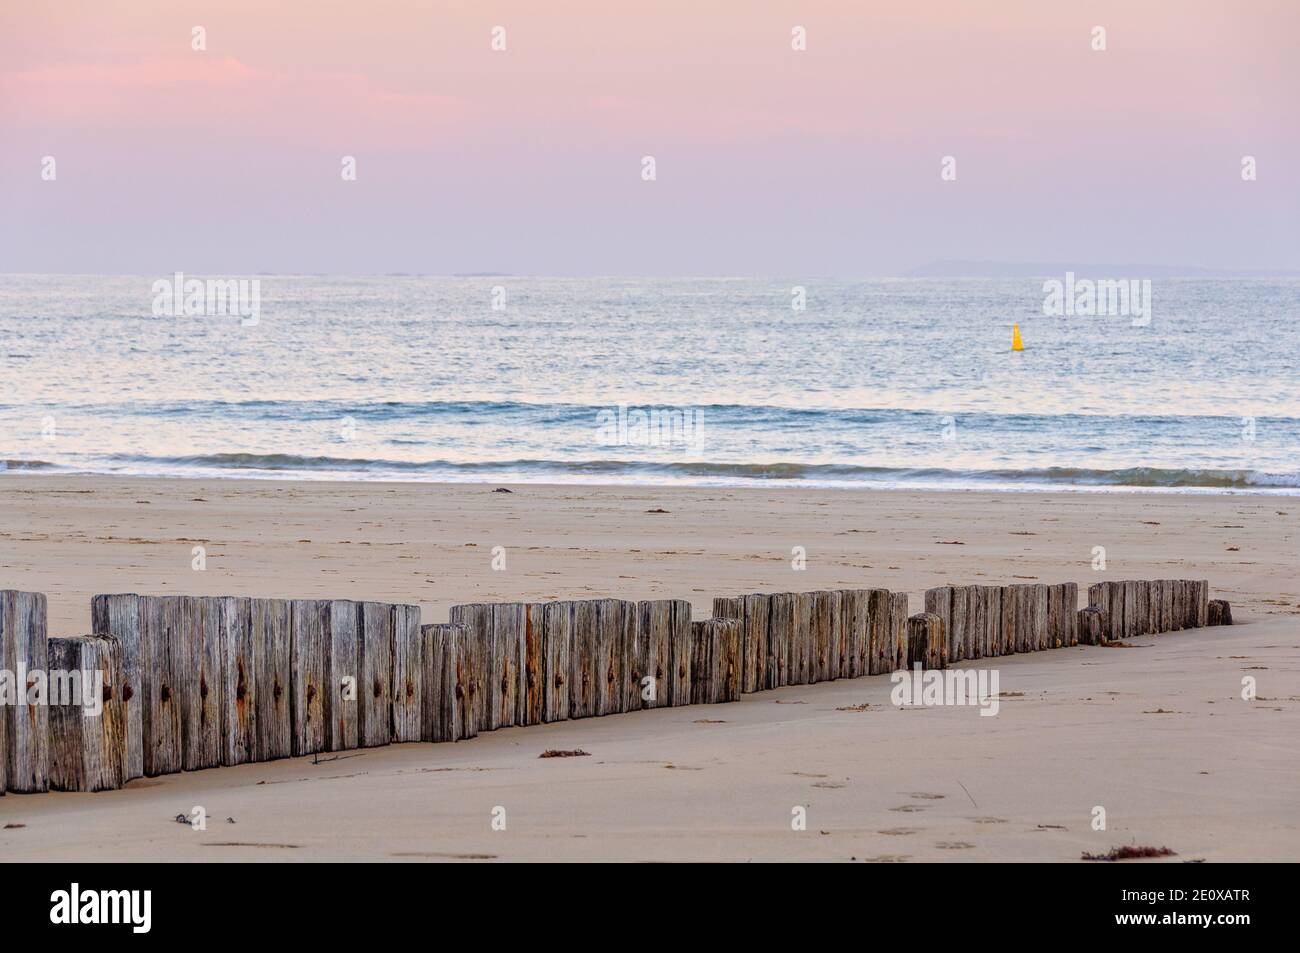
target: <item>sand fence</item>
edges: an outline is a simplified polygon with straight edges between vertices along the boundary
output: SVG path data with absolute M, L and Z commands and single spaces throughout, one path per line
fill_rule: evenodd
M 733 702 L 746 692 L 890 673 L 914 665 L 941 669 L 954 662 L 1104 642 L 1213 624 L 1232 624 L 1228 603 L 1210 599 L 1206 580 L 1100 582 L 1088 588 L 1088 608 L 1078 609 L 1078 585 L 940 586 L 925 592 L 925 612 L 908 617 L 908 595 L 879 588 L 718 596 L 710 620 L 692 620 L 690 603 L 680 600 L 625 601 L 616 599 L 468 604 L 451 607 L 448 623 L 422 625 L 416 605 L 372 602 L 117 594 L 93 597 L 91 635 L 47 639 L 45 595 L 0 590 L 0 674 L 10 695 L 0 707 L 0 792 L 93 791 L 118 788 L 134 778 L 406 742 L 453 742 L 498 729 L 672 706 Z

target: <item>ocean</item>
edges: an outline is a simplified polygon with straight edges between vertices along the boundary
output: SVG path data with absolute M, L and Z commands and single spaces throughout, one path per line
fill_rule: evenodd
M 1121 314 L 1044 315 L 1044 279 L 747 279 L 256 276 L 258 313 L 186 314 L 154 286 L 172 275 L 128 277 L 8 275 L 0 279 L 0 468 L 9 473 L 50 472 L 291 479 L 1021 489 L 1300 493 L 1300 279 L 1152 279 L 1149 323 Z M 1025 350 L 1012 352 L 1012 323 L 1019 324 Z

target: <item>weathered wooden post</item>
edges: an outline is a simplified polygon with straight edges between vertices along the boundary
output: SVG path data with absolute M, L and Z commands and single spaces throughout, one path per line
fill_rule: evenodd
M 892 672 L 906 667 L 907 651 L 907 624 L 909 604 L 908 594 L 903 592 L 890 592 L 890 637 L 892 645 L 893 659 Z
M 1197 621 L 1198 627 L 1204 627 L 1208 625 L 1208 617 L 1209 585 L 1208 580 L 1198 580 L 1195 584 L 1196 588 L 1197 614 Z
M 616 599 L 596 600 L 597 622 L 596 694 L 596 715 L 616 714 L 625 711 L 626 697 L 624 677 L 629 638 L 635 643 L 635 633 L 628 630 L 636 614 L 626 612 L 627 603 Z
M 1014 654 L 1020 651 L 1020 639 L 1019 635 L 1021 588 L 1018 584 L 1001 586 L 999 654 L 1006 655 Z
M 391 606 L 392 620 L 392 670 L 390 690 L 391 700 L 391 743 L 417 742 L 421 737 L 423 666 L 419 607 L 411 604 L 395 604 Z
M 945 638 L 951 641 L 953 602 L 953 586 L 940 586 L 926 590 L 924 598 L 925 613 L 937 615 L 944 625 Z M 951 644 L 946 648 L 946 653 L 951 653 Z
M 449 611 L 449 622 L 466 625 L 468 631 L 467 650 L 471 656 L 465 660 L 466 671 L 473 674 L 473 690 L 468 696 L 475 718 L 475 732 L 490 730 L 491 709 L 488 697 L 492 692 L 488 684 L 490 680 L 490 661 L 492 618 L 492 605 L 485 603 L 452 606 Z
M 455 703 L 453 733 L 456 741 L 477 736 L 480 713 L 480 703 L 477 696 L 482 692 L 482 674 L 480 666 L 482 662 L 481 643 L 470 626 L 454 623 L 448 627 L 454 641 L 455 673 L 455 683 L 454 687 Z
M 812 679 L 814 663 L 814 635 L 813 631 L 814 611 L 814 594 L 810 592 L 793 593 L 793 624 L 791 632 L 789 671 L 789 683 L 799 685 L 808 684 Z
M 253 599 L 252 604 L 252 631 L 254 696 L 257 708 L 256 722 L 257 732 L 253 760 L 262 762 L 292 755 L 290 700 L 290 655 L 291 607 L 287 599 Z
M 224 684 L 221 692 L 223 707 L 222 725 L 223 729 L 222 765 L 236 765 L 251 761 L 256 744 L 256 702 L 254 697 L 251 604 L 248 598 L 222 597 L 220 601 Z M 204 600 L 193 599 L 196 606 Z
M 47 618 L 47 602 L 44 594 L 3 589 L 0 593 L 0 668 L 11 674 L 14 696 L 11 704 L 0 705 L 0 720 L 5 723 L 0 751 L 7 765 L 0 771 L 6 790 L 22 793 L 44 792 L 49 788 L 49 684 L 42 685 L 48 671 Z
M 669 600 L 671 604 L 671 640 L 672 660 L 670 693 L 672 706 L 690 704 L 691 662 L 692 649 L 691 640 L 692 609 L 690 602 L 683 600 Z
M 869 590 L 867 595 L 868 611 L 867 650 L 866 667 L 862 674 L 885 674 L 892 670 L 888 668 L 890 655 L 889 641 L 890 621 L 890 592 L 885 589 L 874 588 Z
M 358 743 L 360 747 L 374 747 L 388 744 L 391 738 L 392 686 L 393 658 L 392 653 L 394 621 L 391 604 L 372 602 L 357 603 L 358 683 Z
M 762 690 L 766 687 L 767 667 L 769 657 L 768 632 L 770 609 L 770 596 L 766 594 L 746 594 L 733 601 L 724 600 L 730 607 L 723 613 L 739 612 L 732 617 L 742 620 L 742 691 L 748 693 Z M 715 606 L 715 616 L 720 616 Z
M 1079 636 L 1079 643 L 1087 645 L 1101 645 L 1106 641 L 1105 626 L 1105 619 L 1100 609 L 1094 606 L 1090 606 L 1077 611 L 1077 625 Z
M 191 616 L 195 626 L 181 645 L 189 675 L 184 681 L 185 693 L 180 699 L 182 738 L 182 765 L 185 772 L 219 766 L 222 762 L 225 712 L 223 703 L 225 686 L 222 599 L 204 597 L 196 599 Z
M 778 688 L 790 684 L 790 661 L 794 636 L 796 613 L 796 596 L 792 593 L 775 593 L 770 595 L 769 628 L 768 688 Z
M 1122 641 L 1125 636 L 1125 614 L 1124 610 L 1125 598 L 1125 583 L 1121 581 L 1108 582 L 1110 603 L 1107 619 L 1109 631 L 1107 641 Z
M 118 693 L 123 704 L 127 752 L 126 761 L 126 782 L 143 776 L 143 712 L 141 632 L 141 597 L 135 594 L 94 595 L 91 604 L 92 633 L 99 635 L 111 635 L 122 644 L 122 682 Z
M 571 702 L 571 718 L 578 719 L 597 715 L 597 686 L 599 681 L 597 615 L 595 602 L 590 600 L 575 601 L 572 626 L 571 675 L 570 680 Z
M 824 590 L 813 593 L 813 650 L 810 667 L 810 681 L 822 682 L 839 678 L 842 634 L 843 593 L 838 590 Z
M 1088 607 L 1097 610 L 1104 633 L 1109 633 L 1110 583 L 1104 582 L 1091 584 L 1088 588 Z
M 570 717 L 570 692 L 573 604 L 569 602 L 549 602 L 542 607 L 543 625 L 542 633 L 543 645 L 543 720 L 547 723 L 566 720 Z
M 1078 588 L 1076 583 L 1063 583 L 1050 586 L 1049 593 L 1049 647 L 1055 648 L 1076 646 L 1078 642 L 1077 614 L 1078 604 Z
M 360 662 L 359 628 L 363 609 L 352 600 L 334 600 L 323 603 L 324 620 L 323 627 L 325 677 L 322 686 L 322 713 L 324 732 L 324 750 L 333 751 L 349 750 L 359 747 L 360 708 L 365 691 Z
M 691 704 L 711 704 L 714 700 L 714 679 L 716 675 L 716 658 L 719 651 L 718 627 L 713 620 L 692 621 Z
M 523 653 L 523 665 L 517 722 L 522 725 L 537 725 L 545 721 L 545 682 L 546 678 L 545 633 L 546 603 L 527 603 L 524 610 Z
M 965 659 L 976 660 L 984 657 L 985 633 L 988 625 L 986 601 L 984 597 L 984 586 L 966 586 L 967 610 L 965 621 L 965 642 L 963 653 Z
M 290 656 L 290 701 L 292 756 L 302 756 L 327 750 L 324 696 L 330 672 L 327 662 L 331 602 L 316 600 L 292 600 L 291 605 Z M 362 692 L 358 671 L 357 692 Z
M 455 742 L 459 736 L 456 716 L 457 708 L 456 648 L 458 634 L 462 639 L 468 630 L 464 625 L 444 624 L 430 624 L 421 627 L 422 648 L 421 661 L 421 717 L 420 740 L 430 742 Z
M 491 701 L 491 714 L 492 728 L 512 727 L 516 724 L 523 681 L 524 631 L 526 607 L 524 603 L 493 603 L 492 608 L 491 638 L 489 651 L 490 678 L 493 694 Z
M 910 669 L 918 663 L 925 669 L 942 669 L 947 667 L 947 638 L 942 619 L 938 614 L 927 612 L 912 615 L 907 622 L 907 641 L 908 645 L 907 666 Z
M 1208 602 L 1207 611 L 1207 624 L 1211 626 L 1233 625 L 1230 603 L 1226 600 L 1215 599 Z
M 121 686 L 122 647 L 112 636 L 76 636 L 48 639 L 48 655 L 51 683 L 49 722 L 49 785 L 52 790 L 86 792 L 117 789 L 125 783 L 126 766 L 125 711 L 117 694 Z
M 665 707 L 671 705 L 672 631 L 673 606 L 669 600 L 648 600 L 637 603 L 638 625 L 634 668 L 640 673 L 637 689 L 638 707 L 642 709 Z
M 143 708 L 142 719 L 144 774 L 149 777 L 182 771 L 183 751 L 181 721 L 181 702 L 186 696 L 188 667 L 185 663 L 182 630 L 188 627 L 194 608 L 185 597 L 163 597 L 147 596 L 141 598 L 141 632 Z

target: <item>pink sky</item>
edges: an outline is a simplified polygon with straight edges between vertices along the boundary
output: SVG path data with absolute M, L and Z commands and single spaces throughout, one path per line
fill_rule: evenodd
M 492 271 L 559 274 L 895 274 L 937 258 L 1178 264 L 1231 268 L 1300 268 L 1300 2 L 1069 2 L 764 2 L 760 0 L 613 2 L 178 2 L 174 0 L 85 0 L 51 5 L 6 4 L 0 15 L 0 271 L 167 272 L 325 271 L 350 273 Z M 1258 157 L 1259 181 L 1242 183 L 1239 164 L 1244 154 Z M 345 183 L 338 174 L 344 154 L 357 157 L 358 180 Z M 658 181 L 641 181 L 641 156 L 656 156 Z M 944 155 L 957 157 L 957 182 L 939 181 Z M 808 51 L 789 48 L 795 25 L 807 28 Z M 507 51 L 489 48 L 495 25 L 506 27 Z M 1089 47 L 1097 24 L 1108 31 L 1105 53 Z M 206 28 L 206 51 L 190 49 L 194 25 Z M 57 181 L 41 181 L 41 160 L 57 161 Z

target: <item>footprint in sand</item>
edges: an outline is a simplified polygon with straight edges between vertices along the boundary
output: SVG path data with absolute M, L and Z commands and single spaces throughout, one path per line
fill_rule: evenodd
M 918 812 L 925 810 L 924 806 L 908 804 L 890 808 L 889 810 L 893 812 L 903 812 L 907 813 Z
M 862 862 L 871 863 L 903 863 L 909 860 L 911 855 L 878 855 L 880 856 L 862 858 Z
M 979 824 L 997 824 L 1006 823 L 1008 822 L 1004 819 L 993 817 L 970 817 L 966 819 Z
M 944 799 L 947 795 L 923 792 L 911 792 L 908 796 L 917 799 L 935 800 L 940 799 Z
M 894 836 L 905 836 L 917 833 L 917 829 L 898 827 L 878 831 L 878 834 Z
M 935 846 L 940 849 L 950 850 L 967 849 L 972 849 L 976 846 L 968 842 L 960 841 L 945 841 L 941 842 L 937 842 Z

